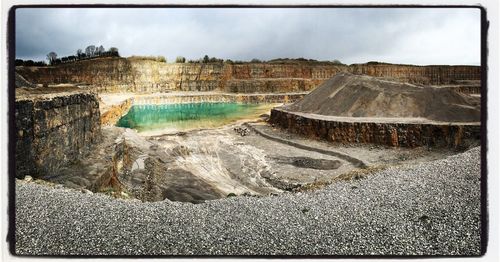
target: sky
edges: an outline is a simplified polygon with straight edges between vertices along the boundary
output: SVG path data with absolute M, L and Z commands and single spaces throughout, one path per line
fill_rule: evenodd
M 77 49 L 92 45 L 118 48 L 121 56 L 142 55 L 165 56 L 170 63 L 179 55 L 190 59 L 197 59 L 205 56 L 236 60 L 287 58 L 304 58 L 330 61 L 336 59 L 346 64 L 363 63 L 370 61 L 422 65 L 437 64 L 460 65 L 480 65 L 480 10 L 471 8 L 147 8 L 18 8 L 16 12 L 16 59 L 45 60 L 48 53 L 54 51 L 61 57 L 75 54 Z

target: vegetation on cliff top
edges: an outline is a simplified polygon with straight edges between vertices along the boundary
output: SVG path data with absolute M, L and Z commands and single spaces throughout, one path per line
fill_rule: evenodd
M 117 47 L 111 47 L 106 51 L 104 47 L 101 44 L 98 48 L 94 45 L 90 45 L 85 48 L 84 52 L 81 48 L 76 51 L 76 55 L 72 55 L 59 58 L 58 57 L 57 53 L 53 51 L 48 53 L 46 57 L 49 65 L 57 65 L 62 63 L 75 62 L 80 60 L 84 60 L 97 58 L 104 57 L 120 57 Z M 17 59 L 15 61 L 15 66 L 47 66 L 47 63 L 44 61 L 38 61 Z
M 136 55 L 128 57 L 128 59 L 137 60 L 148 60 L 153 61 L 166 63 L 167 61 L 167 59 L 163 56 L 134 56 Z
M 94 45 L 88 45 L 83 52 L 82 48 L 76 51 L 76 55 L 72 55 L 59 58 L 56 52 L 51 52 L 47 54 L 47 58 L 48 64 L 44 61 L 39 61 L 16 59 L 14 64 L 17 66 L 40 66 L 55 65 L 83 60 L 106 57 L 120 57 L 117 47 L 111 47 L 106 51 L 101 44 L 98 48 Z M 204 57 L 197 59 L 189 59 L 189 60 L 182 56 L 177 56 L 174 63 L 185 63 L 198 64 L 196 63 L 211 64 L 216 63 L 220 64 L 224 63 L 233 64 L 259 63 L 280 64 L 308 64 L 312 63 L 316 64 L 335 65 L 346 65 L 336 59 L 331 61 L 319 61 L 314 59 L 298 58 L 279 58 L 268 60 L 263 60 L 254 58 L 249 61 L 235 60 L 212 57 L 205 55 Z M 134 55 L 127 58 L 133 60 L 146 60 L 167 63 L 167 59 L 163 56 L 148 56 Z
M 196 60 L 187 60 L 187 63 L 223 63 L 236 64 L 255 63 L 259 63 L 282 64 L 301 64 L 308 63 L 338 65 L 345 65 L 336 59 L 332 61 L 319 61 L 314 59 L 296 58 L 279 58 L 266 61 L 267 60 L 262 60 L 254 58 L 249 61 L 235 60 L 227 59 L 225 60 L 220 58 L 212 57 L 211 58 L 206 55 L 204 57 Z M 181 56 L 176 58 L 176 63 L 182 63 L 186 62 L 185 58 Z
M 118 50 L 118 48 L 114 47 L 108 48 L 110 49 L 106 51 L 104 47 L 101 44 L 98 48 L 94 45 L 90 45 L 85 48 L 85 52 L 80 49 L 76 50 L 76 55 L 67 56 L 65 57 L 57 58 L 57 54 L 55 52 L 51 52 L 47 54 L 47 59 L 50 65 L 54 65 L 64 63 L 71 62 L 75 62 L 75 61 L 88 59 L 100 57 L 120 57 Z

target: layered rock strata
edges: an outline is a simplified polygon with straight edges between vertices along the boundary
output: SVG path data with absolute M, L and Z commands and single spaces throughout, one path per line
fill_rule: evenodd
M 210 102 L 227 102 L 250 103 L 254 104 L 265 103 L 289 103 L 294 102 L 304 97 L 307 93 L 293 93 L 271 94 L 232 94 L 228 93 L 214 94 L 197 94 L 189 93 L 191 94 L 179 95 L 174 95 L 170 94 L 149 96 L 134 96 L 134 105 L 157 104 L 168 104 L 187 103 Z
M 359 119 L 356 121 L 339 118 L 338 120 L 309 116 L 305 116 L 279 109 L 271 109 L 270 122 L 276 126 L 283 128 L 290 132 L 302 135 L 309 138 L 324 140 L 331 142 L 351 144 L 352 143 L 375 144 L 398 147 L 416 147 L 423 146 L 456 148 L 467 147 L 470 140 L 480 140 L 481 128 L 479 123 L 422 123 L 377 121 L 376 119 L 362 121 Z
M 455 83 L 465 80 L 481 80 L 480 66 L 457 66 L 437 65 L 423 66 L 403 65 L 385 64 L 387 63 L 369 64 L 359 64 L 351 65 L 349 72 L 358 75 L 367 75 L 377 77 L 391 78 L 397 81 L 419 84 L 430 85 L 439 85 Z
M 27 175 L 39 177 L 50 174 L 55 174 L 63 166 L 78 159 L 83 154 L 100 138 L 100 119 L 99 104 L 95 94 L 75 91 L 71 92 L 44 95 L 24 96 L 17 96 L 15 103 L 16 143 L 15 159 L 16 169 L 16 177 L 21 178 Z
M 452 84 L 457 81 L 468 80 L 480 80 L 480 66 L 415 66 L 409 65 L 375 64 L 338 65 L 315 62 L 283 64 L 275 63 L 250 63 L 238 64 L 224 63 L 202 64 L 170 64 L 147 60 L 138 60 L 122 58 L 102 58 L 46 67 L 17 67 L 15 71 L 28 81 L 39 84 L 80 83 L 92 85 L 97 92 L 166 92 L 170 90 L 195 91 L 210 91 L 214 90 L 228 92 L 248 93 L 269 92 L 298 92 L 309 91 L 327 79 L 341 72 L 345 72 L 390 78 L 411 83 L 430 84 Z

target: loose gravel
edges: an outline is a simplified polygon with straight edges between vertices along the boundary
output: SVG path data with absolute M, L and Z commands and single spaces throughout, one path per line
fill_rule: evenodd
M 304 193 L 289 193 L 268 197 L 233 197 L 196 204 L 165 201 L 148 203 L 137 201 L 115 199 L 99 194 L 86 194 L 78 191 L 22 181 L 16 181 L 16 236 L 15 251 L 21 255 L 479 255 L 481 251 L 480 223 L 480 148 L 475 148 L 464 153 L 439 160 L 410 166 L 393 167 L 367 176 L 363 179 L 338 182 L 320 190 Z

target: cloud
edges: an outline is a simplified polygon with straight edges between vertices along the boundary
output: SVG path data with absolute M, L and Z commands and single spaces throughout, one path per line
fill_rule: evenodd
M 91 44 L 118 47 L 122 56 L 139 55 L 165 55 L 171 62 L 178 54 L 194 60 L 205 55 L 235 60 L 270 59 L 281 57 L 297 58 L 302 57 L 323 60 L 338 59 L 346 63 L 358 63 L 376 60 L 385 62 L 419 64 L 480 64 L 480 9 L 436 8 L 186 8 L 174 8 L 140 9 L 124 8 L 117 9 L 101 8 L 21 8 L 16 11 L 16 58 L 42 60 L 49 51 L 55 51 L 61 56 L 74 54 L 77 49 Z

